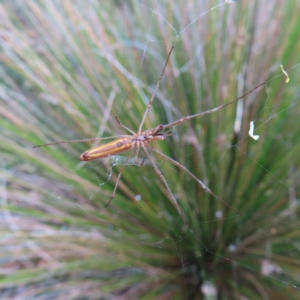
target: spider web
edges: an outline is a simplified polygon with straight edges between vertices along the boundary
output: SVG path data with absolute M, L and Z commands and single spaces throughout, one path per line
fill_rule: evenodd
M 173 128 L 174 135 L 167 147 L 177 147 L 185 144 L 193 146 L 182 155 L 176 158 L 184 165 L 194 156 L 199 157 L 198 168 L 205 168 L 200 179 L 214 191 L 218 190 L 218 177 L 212 187 L 205 171 L 207 165 L 218 173 L 218 169 L 224 164 L 228 163 L 228 151 L 244 157 L 245 161 L 249 161 L 249 168 L 254 168 L 269 179 L 265 180 L 271 185 L 265 189 L 274 189 L 280 194 L 288 192 L 290 199 L 290 208 L 279 214 L 270 212 L 266 213 L 247 211 L 247 207 L 241 212 L 243 216 L 231 215 L 227 217 L 222 206 L 217 205 L 214 217 L 205 221 L 197 220 L 195 226 L 199 228 L 234 219 L 237 225 L 244 216 L 251 222 L 262 222 L 270 225 L 252 229 L 262 231 L 260 234 L 271 235 L 265 242 L 261 250 L 265 252 L 260 259 L 260 264 L 253 266 L 251 255 L 238 259 L 239 246 L 243 241 L 243 230 L 235 230 L 236 237 L 224 252 L 216 252 L 211 244 L 207 244 L 207 238 L 203 238 L 203 231 L 190 229 L 184 234 L 178 230 L 176 239 L 172 239 L 166 231 L 166 237 L 149 244 L 142 238 L 136 237 L 135 244 L 146 244 L 157 249 L 163 253 L 172 245 L 176 251 L 183 270 L 196 265 L 198 260 L 208 253 L 228 262 L 232 267 L 232 280 L 238 285 L 240 272 L 248 272 L 261 278 L 266 277 L 273 280 L 274 284 L 299 289 L 294 280 L 289 281 L 286 271 L 271 257 L 277 253 L 272 251 L 272 233 L 275 237 L 281 226 L 293 227 L 298 225 L 294 209 L 298 207 L 297 192 L 294 184 L 289 183 L 298 171 L 283 175 L 264 163 L 256 153 L 262 150 L 265 137 L 271 134 L 281 141 L 285 139 L 279 130 L 272 130 L 273 121 L 290 110 L 299 109 L 299 101 L 296 96 L 292 97 L 290 104 L 286 107 L 281 107 L 279 103 L 274 103 L 269 87 L 279 76 L 281 81 L 285 78 L 276 61 L 268 69 L 273 70 L 277 67 L 279 71 L 270 77 L 263 62 L 261 70 L 261 78 L 252 78 L 248 73 L 255 72 L 254 68 L 259 66 L 245 65 L 234 74 L 222 74 L 226 77 L 236 76 L 238 97 L 265 80 L 267 82 L 260 92 L 254 92 L 248 98 L 246 102 L 241 101 L 236 104 L 236 114 L 231 121 L 231 131 L 227 132 L 219 132 L 210 144 L 199 143 L 199 136 L 205 136 L 204 128 L 195 120 L 196 127 L 189 128 L 190 124 L 183 124 L 184 129 L 180 129 L 181 124 Z M 196 32 L 209 34 L 209 26 L 204 18 L 215 10 L 218 15 L 228 9 L 228 30 L 235 25 L 233 19 L 230 23 L 230 14 L 234 14 L 236 7 L 224 7 L 229 4 L 222 1 L 218 4 L 213 5 L 209 2 L 199 3 L 194 16 L 179 25 L 175 22 L 181 15 L 179 8 L 174 5 L 172 12 L 168 11 L 163 3 L 152 1 L 135 1 L 134 6 L 145 19 L 148 29 L 141 37 L 129 40 L 128 56 L 132 55 L 132 48 L 137 48 L 142 53 L 139 67 L 132 79 L 133 86 L 144 68 L 148 69 L 145 61 L 150 52 L 156 45 L 160 46 L 164 43 L 175 46 L 175 57 L 177 51 L 182 51 L 179 45 L 181 40 L 188 39 Z M 181 170 L 169 163 L 164 159 L 154 155 L 158 167 L 163 166 L 166 171 L 166 179 L 170 188 L 183 208 L 182 201 L 203 197 L 201 205 L 209 207 L 211 198 L 208 202 L 205 191 L 195 193 L 189 186 L 191 178 Z M 188 98 L 184 99 L 174 98 L 163 92 L 161 88 L 153 105 L 155 111 L 164 108 L 166 124 L 188 114 L 182 113 L 177 101 L 189 102 Z M 185 62 L 175 67 L 174 74 L 174 82 L 193 67 L 196 60 L 201 58 L 206 46 L 200 39 L 198 46 L 186 56 Z M 139 177 L 138 181 L 153 185 L 153 181 L 157 189 L 164 189 L 148 160 L 147 166 L 141 168 L 135 167 L 131 178 Z M 217 297 L 217 288 L 216 283 L 209 280 L 204 281 L 200 289 L 206 298 Z M 254 121 L 256 133 L 260 133 L 260 140 L 256 142 L 250 141 L 251 146 L 247 150 L 243 145 L 246 139 L 250 139 L 248 132 L 250 121 Z M 186 247 L 185 243 L 190 240 L 199 244 L 198 250 L 193 259 L 187 259 L 184 251 Z M 132 88 L 131 84 L 126 91 L 117 110 L 118 115 L 127 110 L 127 103 Z M 165 31 L 170 32 L 167 40 L 155 34 L 155 24 Z M 205 152 L 214 152 L 213 148 L 219 148 L 220 157 L 207 159 Z M 168 177 L 171 173 L 184 182 L 185 190 L 178 190 L 176 179 Z M 253 108 L 258 93 L 262 93 L 264 99 L 260 107 Z M 251 186 L 251 177 L 244 172 L 245 184 L 249 183 L 255 194 L 260 187 Z M 287 251 L 286 255 L 290 258 L 290 251 L 298 253 L 299 249 L 290 243 L 290 250 L 286 243 Z M 211 118 L 221 118 L 226 113 L 225 109 L 215 113 Z M 140 189 L 136 189 L 136 199 L 143 200 L 148 196 L 138 194 Z M 168 272 L 159 279 L 167 281 L 172 272 Z M 254 109 L 248 116 L 247 123 L 244 119 L 246 110 Z M 272 9 L 270 4 L 264 3 L 262 10 Z M 209 103 L 203 110 L 213 108 L 215 104 Z M 286 215 L 288 211 L 295 215 L 290 220 Z M 188 285 L 186 283 L 186 297 L 189 298 Z M 222 68 L 222 64 L 218 63 L 213 68 Z M 236 141 L 232 141 L 232 134 L 236 133 Z M 143 102 L 147 105 L 148 95 Z M 162 211 L 167 208 L 160 204 Z M 296 63 L 289 71 L 298 66 Z M 229 91 L 224 91 L 224 95 L 228 95 Z M 89 166 L 89 168 L 98 168 L 98 166 Z M 215 274 L 210 274 L 209 278 L 213 278 Z M 150 110 L 149 118 L 153 117 Z M 188 107 L 188 102 L 183 105 Z M 143 155 L 141 150 L 138 155 Z M 191 279 L 187 274 L 186 279 Z M 152 55 L 162 55 L 156 53 Z M 164 79 L 162 85 L 166 83 Z
M 143 289 L 141 282 L 147 282 L 154 288 L 157 282 L 161 283 L 161 294 L 167 299 L 193 299 L 202 293 L 203 299 L 227 299 L 249 299 L 258 293 L 262 299 L 272 299 L 272 289 L 289 292 L 293 300 L 300 294 L 299 276 L 289 264 L 299 264 L 299 154 L 297 134 L 290 127 L 299 120 L 292 121 L 299 113 L 299 91 L 292 82 L 298 82 L 300 62 L 296 58 L 288 60 L 275 36 L 281 28 L 280 1 L 262 1 L 249 4 L 242 1 L 187 1 L 183 4 L 168 1 L 116 1 L 115 17 L 106 16 L 111 24 L 112 35 L 119 36 L 118 42 L 109 49 L 93 48 L 91 56 L 97 62 L 100 76 L 112 78 L 102 95 L 92 93 L 98 104 L 106 92 L 105 107 L 97 104 L 83 133 L 93 132 L 100 136 L 127 134 L 114 120 L 115 114 L 129 128 L 136 132 L 171 46 L 175 47 L 143 129 L 153 128 L 159 124 L 167 124 L 186 116 L 209 110 L 231 101 L 265 82 L 261 88 L 252 92 L 244 99 L 212 113 L 174 126 L 171 137 L 162 142 L 155 142 L 150 146 L 177 161 L 189 170 L 213 192 L 242 214 L 236 214 L 206 191 L 181 168 L 149 149 L 156 166 L 160 169 L 189 223 L 189 228 L 185 225 L 168 192 L 142 149 L 136 154 L 135 150 L 122 154 L 91 162 L 72 161 L 71 168 L 74 172 L 69 182 L 62 182 L 61 178 L 52 177 L 52 184 L 49 188 L 49 206 L 68 210 L 78 216 L 82 212 L 88 220 L 98 222 L 103 228 L 88 239 L 100 242 L 102 248 L 111 252 L 120 265 L 118 274 L 112 272 L 110 284 L 127 276 L 139 277 L 143 280 L 134 280 L 136 287 Z M 54 149 L 62 155 L 76 156 L 85 150 L 85 145 L 68 144 Z M 124 168 L 115 198 L 109 208 L 102 208 L 110 199 L 118 174 Z M 119 289 L 116 299 L 129 299 L 139 291 Z M 77 114 L 72 106 L 64 105 L 64 122 L 68 124 L 67 114 Z M 250 10 L 244 19 L 245 27 L 240 28 L 239 11 Z M 125 58 L 122 64 L 111 51 L 116 46 Z M 250 121 L 254 121 L 254 134 L 260 137 L 256 141 L 249 136 Z M 286 76 L 279 67 L 283 60 L 288 61 L 288 67 L 283 66 L 291 81 L 286 83 Z M 135 258 L 131 260 L 126 257 L 126 240 Z M 138 256 L 144 252 L 153 257 L 154 264 Z M 274 154 L 282 152 L 282 160 L 275 164 L 271 157 L 281 157 Z M 44 94 L 45 102 L 59 101 Z M 174 273 L 180 274 L 181 282 L 173 281 Z M 45 250 L 43 260 L 53 263 Z M 135 226 L 124 225 L 123 220 L 131 221 Z M 10 224 L 14 224 L 9 213 L 6 217 Z M 100 65 L 110 70 L 106 76 Z M 112 244 L 118 238 L 120 249 Z M 218 274 L 215 264 L 224 269 Z M 237 292 L 233 295 L 228 292 L 229 287 Z M 139 16 L 142 20 L 134 20 L 132 15 Z M 183 293 L 178 297 L 178 285 Z M 33 242 L 31 250 L 37 246 Z M 122 22 L 116 23 L 123 16 Z

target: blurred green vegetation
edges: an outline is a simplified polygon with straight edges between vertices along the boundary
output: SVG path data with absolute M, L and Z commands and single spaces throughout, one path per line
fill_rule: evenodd
M 7 0 L 0 3 L 1 27 L 0 105 L 1 153 L 1 265 L 0 296 L 6 299 L 163 299 L 300 299 L 299 211 L 300 161 L 299 84 L 300 78 L 299 55 L 300 5 L 295 1 L 241 1 L 230 4 L 220 1 L 88 1 Z M 153 156 L 190 224 L 189 229 L 178 213 L 167 190 L 148 161 L 140 168 L 131 160 L 124 170 L 115 198 L 109 207 L 104 208 L 112 193 L 118 175 L 129 152 L 113 158 L 85 163 L 79 162 L 79 155 L 96 143 L 72 143 L 32 149 L 34 145 L 55 141 L 127 134 L 114 119 L 116 115 L 128 127 L 136 132 L 172 44 L 175 46 L 159 89 L 143 128 L 147 129 L 230 102 L 264 81 L 268 83 L 238 102 L 223 109 L 176 126 L 172 130 L 174 135 L 164 142 L 153 142 L 153 147 L 181 163 L 214 192 L 242 214 L 238 215 L 208 193 L 181 169 L 152 152 Z M 260 139 L 256 142 L 248 136 L 249 122 L 254 120 Z M 280 64 L 289 72 L 290 82 L 286 83 Z

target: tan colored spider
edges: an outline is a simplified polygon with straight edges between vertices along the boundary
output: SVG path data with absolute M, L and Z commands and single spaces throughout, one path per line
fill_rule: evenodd
M 241 215 L 237 210 L 232 207 L 208 188 L 205 184 L 192 173 L 183 165 L 161 152 L 153 148 L 149 143 L 153 141 L 162 141 L 171 135 L 170 130 L 173 126 L 187 121 L 191 119 L 217 111 L 241 99 L 256 89 L 265 84 L 265 82 L 258 85 L 254 88 L 236 99 L 230 102 L 207 111 L 192 115 L 187 116 L 165 125 L 160 124 L 154 128 L 143 131 L 142 130 L 145 120 L 153 102 L 168 62 L 169 58 L 174 47 L 172 47 L 169 53 L 165 64 L 162 71 L 150 100 L 149 101 L 138 129 L 136 133 L 121 123 L 116 116 L 117 123 L 133 135 L 114 136 L 106 138 L 98 138 L 78 140 L 71 140 L 55 142 L 34 146 L 33 148 L 65 143 L 95 141 L 113 138 L 117 138 L 117 139 L 109 143 L 95 147 L 86 151 L 80 156 L 80 160 L 85 161 L 89 161 L 114 155 L 130 150 L 136 149 L 135 157 L 137 158 L 141 147 L 146 154 L 155 171 L 165 186 L 172 199 L 173 204 L 184 221 L 189 226 L 187 220 L 169 186 L 165 178 L 149 153 L 147 148 L 151 148 L 155 152 L 185 172 L 191 177 L 206 191 L 231 209 L 237 214 Z M 129 155 L 118 175 L 112 195 L 105 207 L 108 206 L 115 196 L 116 191 L 123 172 L 130 157 Z M 169 131 L 165 131 L 165 129 L 169 129 Z

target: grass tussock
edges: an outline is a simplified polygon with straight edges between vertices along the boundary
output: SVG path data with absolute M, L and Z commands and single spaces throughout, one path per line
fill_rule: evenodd
M 299 299 L 299 171 L 300 136 L 299 109 L 299 20 L 300 6 L 294 1 L 240 1 L 235 3 L 162 1 L 25 1 L 1 1 L 0 45 L 1 213 L 1 270 L 0 293 L 3 298 L 72 299 L 215 299 Z M 178 213 L 165 186 L 141 152 L 142 168 L 132 159 L 127 162 L 114 199 L 109 208 L 104 208 L 113 191 L 118 174 L 131 151 L 116 157 L 85 163 L 79 162 L 79 154 L 98 143 L 72 143 L 32 149 L 32 146 L 48 142 L 128 134 L 115 120 L 116 115 L 129 129 L 137 130 L 169 51 L 172 45 L 175 46 L 156 97 L 142 129 L 147 129 L 213 108 L 233 100 L 263 82 L 268 83 L 240 101 L 223 109 L 176 126 L 167 141 L 153 143 L 153 147 L 182 164 L 217 195 L 238 211 L 239 216 L 205 190 L 182 170 L 156 154 L 151 153 L 190 224 L 189 229 Z M 255 141 L 248 136 L 249 122 L 254 121 L 259 140 Z M 286 83 L 280 64 L 288 71 L 290 82 Z

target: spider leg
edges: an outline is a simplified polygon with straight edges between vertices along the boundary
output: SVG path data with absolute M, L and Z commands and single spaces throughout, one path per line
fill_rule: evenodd
M 126 164 L 129 160 L 131 156 L 132 152 L 132 150 L 130 154 L 125 161 L 123 166 L 118 175 L 115 185 L 112 195 L 107 204 L 104 206 L 105 208 L 108 207 L 112 200 L 114 199 L 117 188 L 123 172 L 126 166 Z
M 255 90 L 262 86 L 267 84 L 267 82 L 262 82 L 264 83 L 261 83 L 243 95 L 239 97 L 234 100 L 219 106 L 209 110 L 203 112 L 188 116 L 184 117 L 173 122 L 168 124 L 163 125 L 163 128 L 168 128 L 178 124 L 182 123 L 186 121 L 197 117 L 207 115 L 205 114 L 210 114 L 214 112 L 222 109 L 227 106 L 232 104 L 243 98 L 254 91 Z
M 144 164 L 146 160 L 147 159 L 143 158 L 141 163 L 139 164 L 138 160 L 138 156 L 140 148 L 140 145 L 137 145 L 136 152 L 135 156 L 134 161 L 138 167 L 142 167 Z
M 140 167 L 142 167 L 144 164 L 146 159 L 144 158 L 142 162 L 139 166 Z
M 165 70 L 167 66 L 169 59 L 173 49 L 174 49 L 174 46 L 173 46 L 170 51 L 169 53 L 166 61 L 161 74 L 158 80 L 153 93 L 150 100 L 149 101 L 147 107 L 145 111 L 141 122 L 138 131 L 138 133 L 141 133 L 143 124 L 144 124 L 146 117 L 154 99 L 157 91 L 158 89 L 162 78 Z
M 119 125 L 134 135 L 135 135 L 135 132 L 130 129 L 124 125 L 124 124 L 120 122 L 119 118 L 116 116 L 115 117 L 115 118 Z
M 206 191 L 224 204 L 235 212 L 236 214 L 241 215 L 243 215 L 231 206 L 228 203 L 218 196 L 213 192 L 199 179 L 184 166 L 182 165 L 178 162 L 169 157 L 163 153 L 151 147 L 152 150 L 157 153 L 163 157 L 168 160 L 176 166 L 182 169 L 190 176 Z
M 186 218 L 184 214 L 180 208 L 177 201 L 170 188 L 165 178 L 156 165 L 154 161 L 150 155 L 146 147 L 143 147 L 143 149 L 148 157 L 155 171 L 161 180 L 164 184 L 168 191 L 173 201 L 173 203 L 178 212 L 184 221 L 187 226 L 190 227 L 189 223 L 188 223 Z
M 138 154 L 140 149 L 140 145 L 137 145 L 136 148 L 136 152 L 135 156 L 134 161 L 136 164 L 137 166 L 138 164 L 139 168 L 144 162 L 144 159 L 142 162 L 140 166 L 139 166 L 138 159 Z
M 32 147 L 35 148 L 46 146 L 61 144 L 68 143 L 86 142 L 91 142 L 101 140 L 113 139 L 125 137 L 130 137 L 126 135 L 118 135 L 116 136 L 105 137 L 99 138 L 81 139 L 71 140 L 67 140 L 55 142 L 52 142 L 44 144 L 36 145 Z

